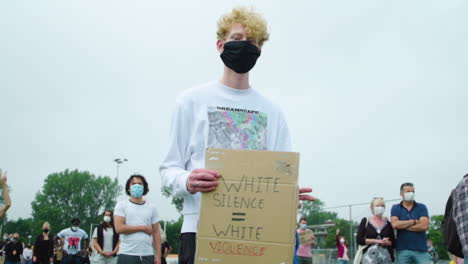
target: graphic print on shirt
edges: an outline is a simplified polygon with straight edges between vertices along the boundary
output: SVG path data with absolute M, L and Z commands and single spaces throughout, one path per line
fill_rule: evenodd
M 78 237 L 68 237 L 68 249 L 69 251 L 73 251 L 78 250 L 78 248 L 80 244 L 80 239 L 82 238 Z
M 267 114 L 257 111 L 228 107 L 212 106 L 208 108 L 209 131 L 208 136 L 208 148 L 216 148 L 250 150 L 266 150 L 267 130 L 268 119 Z

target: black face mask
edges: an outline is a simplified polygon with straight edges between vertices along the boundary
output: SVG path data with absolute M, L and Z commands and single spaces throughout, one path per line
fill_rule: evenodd
M 43 230 L 44 233 L 48 233 L 49 231 L 49 229 L 45 228 Z
M 220 56 L 225 65 L 229 68 L 233 70 L 238 73 L 245 73 L 250 71 L 255 65 L 257 60 L 260 55 L 260 51 L 257 46 L 254 45 L 247 41 L 231 41 L 225 43 L 223 52 Z

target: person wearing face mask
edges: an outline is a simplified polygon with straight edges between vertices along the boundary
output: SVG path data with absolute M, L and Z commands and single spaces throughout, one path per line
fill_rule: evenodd
M 405 264 L 409 263 L 422 264 L 431 263 L 431 258 L 427 246 L 427 237 L 426 232 L 429 228 L 429 216 L 427 208 L 424 204 L 415 201 L 415 189 L 413 184 L 408 182 L 409 183 L 403 183 L 400 187 L 400 195 L 402 198 L 402 202 L 393 206 L 391 210 L 391 220 L 393 228 L 397 230 L 396 250 L 397 254 L 397 262 L 400 264 Z
M 143 198 L 149 191 L 147 180 L 141 175 L 131 175 L 127 181 L 125 187 L 126 192 L 130 199 L 118 202 L 114 211 L 114 222 L 116 232 L 120 234 L 120 243 L 117 262 L 119 264 L 161 264 L 161 240 L 159 220 L 159 216 L 155 205 L 148 202 Z
M 394 249 L 395 241 L 394 230 L 389 220 L 383 216 L 385 211 L 385 201 L 381 198 L 374 198 L 371 202 L 371 208 L 372 216 L 363 218 L 359 226 L 356 238 L 357 244 L 366 246 L 363 251 L 361 262 L 363 264 L 373 264 L 377 263 L 382 264 L 389 264 L 394 262 Z
M 12 238 L 10 242 L 5 246 L 5 253 L 6 257 L 5 260 L 5 264 L 20 264 L 21 260 L 21 256 L 23 252 L 23 245 L 21 241 L 19 241 L 19 235 L 18 233 L 14 233 Z
M 205 168 L 205 152 L 207 148 L 249 150 L 292 151 L 289 129 L 283 112 L 279 106 L 268 99 L 251 86 L 249 77 L 263 51 L 263 45 L 269 38 L 266 21 L 260 14 L 249 8 L 239 7 L 224 15 L 218 20 L 217 39 L 216 46 L 223 64 L 223 73 L 221 79 L 197 86 L 183 92 L 177 99 L 172 121 L 168 151 L 159 169 L 163 186 L 176 197 L 183 197 L 183 222 L 180 239 L 179 264 L 193 264 L 194 262 L 201 193 L 215 191 L 220 176 L 219 172 Z M 309 188 L 299 188 L 299 200 L 313 200 L 312 196 L 305 194 L 313 191 Z
M 299 227 L 296 231 L 300 238 L 302 237 L 302 239 L 300 239 L 300 242 L 299 246 L 296 252 L 297 257 L 298 255 L 299 264 L 311 264 L 313 263 L 312 256 L 312 246 L 316 245 L 315 244 L 314 241 L 315 237 L 313 233 L 310 229 L 307 228 L 307 220 L 305 217 L 301 217 L 299 223 Z
M 115 230 L 113 218 L 113 210 L 105 210 L 103 218 L 103 222 L 94 230 L 93 237 L 93 243 L 94 249 L 97 254 L 93 256 L 92 261 L 93 264 L 113 264 L 117 263 L 117 254 L 119 247 L 119 234 Z
M 340 230 L 339 227 L 336 231 L 336 236 L 335 238 L 338 251 L 337 254 L 338 264 L 348 264 L 350 259 L 348 248 L 349 248 L 345 238 L 344 236 L 340 236 Z
M 23 260 L 22 264 L 32 264 L 33 260 L 32 257 L 32 248 L 31 244 L 29 244 L 24 248 L 23 253 Z
M 5 260 L 4 248 L 6 244 L 8 241 L 8 233 L 7 233 L 3 234 L 2 240 L 1 238 L 0 240 L 0 264 L 4 264 Z
M 89 243 L 89 238 L 87 233 L 79 227 L 80 225 L 80 221 L 78 218 L 74 218 L 71 222 L 72 226 L 61 231 L 56 235 L 59 239 L 63 240 L 63 264 L 80 264 L 82 256 L 86 255 L 87 250 Z M 83 250 L 81 250 L 81 243 L 83 240 Z
M 36 239 L 34 244 L 33 257 L 33 262 L 39 264 L 48 264 L 53 261 L 53 257 L 54 243 L 53 236 L 50 231 L 50 225 L 48 222 L 44 222 L 42 226 L 42 233 L 38 235 Z

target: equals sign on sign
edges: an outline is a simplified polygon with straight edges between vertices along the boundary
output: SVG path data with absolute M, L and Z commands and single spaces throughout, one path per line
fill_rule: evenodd
M 233 212 L 235 213 L 232 213 L 233 219 L 232 217 L 232 221 L 245 221 L 245 219 L 246 213 L 237 212 Z

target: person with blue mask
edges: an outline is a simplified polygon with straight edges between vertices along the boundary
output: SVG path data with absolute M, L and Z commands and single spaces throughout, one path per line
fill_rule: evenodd
M 114 222 L 116 232 L 120 234 L 120 245 L 118 255 L 117 264 L 160 264 L 161 260 L 161 239 L 159 221 L 159 216 L 155 205 L 151 204 L 143 198 L 149 192 L 148 184 L 144 176 L 140 175 L 131 175 L 127 181 L 125 187 L 126 192 L 130 199 L 118 202 L 114 211 Z

